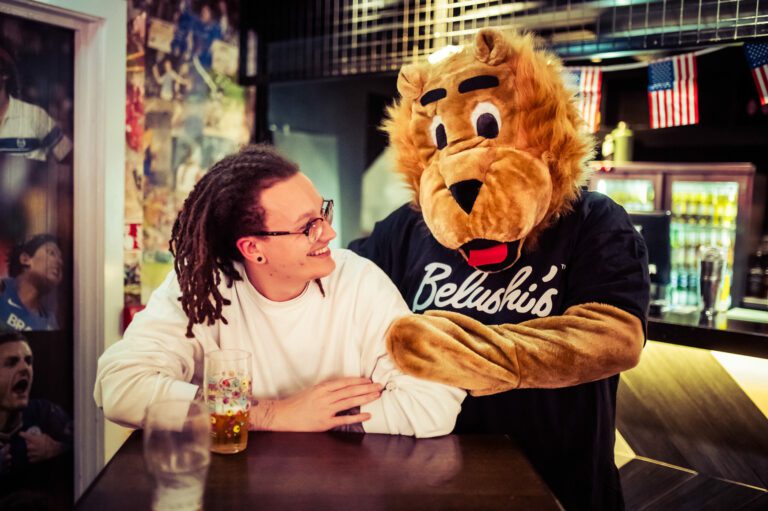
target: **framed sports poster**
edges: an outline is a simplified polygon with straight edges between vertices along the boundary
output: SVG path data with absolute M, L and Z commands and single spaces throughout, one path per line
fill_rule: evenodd
M 73 500 L 74 490 L 73 407 L 74 369 L 73 363 L 72 302 L 73 204 L 74 30 L 0 13 L 0 509 L 69 509 Z

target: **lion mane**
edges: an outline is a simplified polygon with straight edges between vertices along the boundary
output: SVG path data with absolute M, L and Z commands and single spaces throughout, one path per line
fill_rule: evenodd
M 586 177 L 587 162 L 593 155 L 594 142 L 576 108 L 574 90 L 566 85 L 560 60 L 541 46 L 532 35 L 483 29 L 477 35 L 473 49 L 465 47 L 439 62 L 405 65 L 399 75 L 397 85 L 400 96 L 388 110 L 383 126 L 396 153 L 397 169 L 413 192 L 413 206 L 420 209 L 430 230 L 438 241 L 448 248 L 460 250 L 471 266 L 475 266 L 470 255 L 472 249 L 486 249 L 496 244 L 508 244 L 514 255 L 490 269 L 499 270 L 514 264 L 524 244 L 527 250 L 535 248 L 538 234 L 563 214 L 569 212 Z

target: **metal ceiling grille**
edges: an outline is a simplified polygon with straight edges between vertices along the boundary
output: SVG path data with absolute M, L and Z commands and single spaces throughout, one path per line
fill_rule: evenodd
M 463 44 L 469 41 L 477 30 L 484 27 L 512 28 L 535 31 L 564 59 L 631 54 L 642 51 L 696 47 L 768 36 L 768 0 L 625 0 L 508 2 L 481 0 L 315 0 L 309 1 L 280 2 L 284 10 L 278 17 L 289 24 L 288 36 L 272 42 L 268 50 L 268 72 L 271 80 L 326 77 L 395 71 L 406 63 L 425 56 L 448 44 Z

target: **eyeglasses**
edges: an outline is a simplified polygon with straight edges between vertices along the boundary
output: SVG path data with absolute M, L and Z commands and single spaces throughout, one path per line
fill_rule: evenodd
M 256 236 L 278 236 L 303 234 L 307 237 L 310 243 L 314 243 L 322 236 L 323 230 L 323 223 L 324 221 L 331 225 L 333 218 L 333 199 L 324 200 L 320 211 L 321 217 L 314 218 L 307 223 L 303 230 L 295 232 L 283 231 L 260 231 L 255 233 Z

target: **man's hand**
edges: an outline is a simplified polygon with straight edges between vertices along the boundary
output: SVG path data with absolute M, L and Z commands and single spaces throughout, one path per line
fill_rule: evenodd
M 27 431 L 18 433 L 25 440 L 27 447 L 27 455 L 29 463 L 37 463 L 57 456 L 63 452 L 63 448 L 62 444 L 54 440 L 46 434 L 42 433 L 36 433 Z
M 379 398 L 383 387 L 367 378 L 347 377 L 328 381 L 314 386 L 286 399 L 260 401 L 252 407 L 249 422 L 250 429 L 280 431 L 307 432 L 319 432 L 366 421 L 371 418 L 370 414 L 364 413 L 336 415 L 340 412 L 364 405 Z

